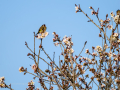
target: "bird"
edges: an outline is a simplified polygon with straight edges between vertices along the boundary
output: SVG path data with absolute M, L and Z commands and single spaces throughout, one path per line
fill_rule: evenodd
M 120 15 L 120 10 L 117 10 L 116 13 L 118 15 Z
M 110 37 L 110 41 L 115 42 L 117 41 L 117 37 L 116 37 L 112 35 Z
M 39 29 L 37 34 L 41 33 L 39 34 L 41 34 L 45 32 L 47 28 L 45 24 L 43 24 Z

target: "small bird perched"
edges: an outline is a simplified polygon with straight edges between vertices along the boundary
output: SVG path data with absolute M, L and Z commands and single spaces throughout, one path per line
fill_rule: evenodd
M 39 29 L 37 34 L 41 33 L 39 34 L 41 34 L 45 32 L 47 28 L 45 24 L 43 24 Z
M 116 13 L 118 15 L 120 15 L 120 10 L 117 10 Z
M 115 42 L 117 41 L 117 36 L 111 35 L 110 37 L 110 41 Z

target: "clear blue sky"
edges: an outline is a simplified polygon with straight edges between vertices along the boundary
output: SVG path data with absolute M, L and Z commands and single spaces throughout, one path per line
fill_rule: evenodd
M 91 11 L 88 6 L 92 6 L 95 10 L 97 10 L 99 6 L 99 18 L 104 20 L 107 13 L 109 18 L 110 18 L 110 12 L 112 12 L 116 13 L 116 10 L 120 9 L 120 0 L 109 1 L 107 0 L 101 1 L 103 0 L 0 0 L 0 58 L 0 77 L 4 76 L 6 84 L 12 84 L 12 88 L 15 90 L 25 90 L 29 81 L 32 80 L 34 81 L 36 86 L 40 88 L 40 85 L 37 83 L 38 79 L 34 80 L 33 80 L 32 75 L 26 74 L 24 77 L 23 73 L 19 73 L 19 67 L 23 66 L 28 69 L 29 72 L 34 72 L 31 69 L 30 65 L 32 65 L 35 63 L 30 59 L 29 59 L 27 55 L 30 51 L 26 48 L 25 44 L 25 40 L 28 44 L 29 46 L 33 51 L 34 47 L 33 32 L 37 32 L 39 28 L 42 24 L 46 24 L 48 33 L 50 34 L 43 40 L 43 46 L 47 53 L 53 58 L 53 52 L 55 52 L 55 60 L 58 65 L 59 54 L 60 56 L 61 51 L 60 47 L 55 47 L 52 41 L 53 36 L 51 32 L 56 32 L 61 38 L 62 39 L 65 35 L 70 36 L 72 35 L 72 39 L 74 44 L 73 48 L 75 52 L 74 55 L 78 55 L 82 48 L 86 40 L 88 41 L 86 46 L 85 49 L 89 48 L 91 50 L 92 46 L 102 45 L 101 44 L 101 38 L 98 37 L 99 31 L 99 30 L 93 23 L 89 23 L 87 22 L 88 18 L 82 13 L 75 13 L 75 4 L 80 4 L 81 7 L 83 11 L 89 15 L 97 24 L 99 24 L 96 17 L 91 15 Z M 44 71 L 48 66 L 41 61 L 40 62 L 40 69 L 41 67 Z M 40 42 L 41 41 L 36 39 L 36 52 L 38 55 L 38 49 Z M 47 59 L 43 52 L 41 52 L 41 57 L 45 59 L 49 62 L 50 60 Z M 86 55 L 84 50 L 82 54 L 84 56 Z M 7 89 L 2 89 L 5 90 L 9 90 Z M 53 90 L 57 90 L 56 88 Z

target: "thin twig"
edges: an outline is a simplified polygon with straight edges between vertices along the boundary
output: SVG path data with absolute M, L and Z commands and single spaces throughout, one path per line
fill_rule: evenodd
M 91 19 L 89 20 L 94 24 L 104 33 L 107 38 L 108 41 L 111 41 L 109 39 L 103 30 L 94 22 L 93 21 L 90 17 L 88 17 L 88 15 L 84 13 L 81 8 L 79 8 L 81 12 L 83 12 L 83 14 L 87 17 L 89 18 L 87 19 Z

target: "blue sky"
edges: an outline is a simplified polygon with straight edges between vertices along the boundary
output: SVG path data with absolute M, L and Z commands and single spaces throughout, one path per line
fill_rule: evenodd
M 29 47 L 33 50 L 34 48 L 34 43 L 33 32 L 37 33 L 37 32 L 39 28 L 42 24 L 46 24 L 48 33 L 50 34 L 43 40 L 43 46 L 46 52 L 53 58 L 53 52 L 55 52 L 55 61 L 58 65 L 59 56 L 61 52 L 60 46 L 56 47 L 55 47 L 52 40 L 53 37 L 52 32 L 56 32 L 61 38 L 62 39 L 65 35 L 70 36 L 72 35 L 72 40 L 74 44 L 73 48 L 75 52 L 74 55 L 78 55 L 81 50 L 83 46 L 85 41 L 87 41 L 87 44 L 85 48 L 86 49 L 90 48 L 88 49 L 92 50 L 92 46 L 102 45 L 101 44 L 101 38 L 98 37 L 99 31 L 99 30 L 94 24 L 90 22 L 88 24 L 88 18 L 82 13 L 75 13 L 75 4 L 80 4 L 81 7 L 83 11 L 89 15 L 97 24 L 99 24 L 96 17 L 97 16 L 91 15 L 91 11 L 88 6 L 92 6 L 96 11 L 99 7 L 99 18 L 104 20 L 107 13 L 109 18 L 110 18 L 110 12 L 112 12 L 116 13 L 116 10 L 120 9 L 119 2 L 120 4 L 120 0 L 111 1 L 105 0 L 107 1 L 104 0 L 104 2 L 100 0 L 51 0 L 0 0 L 0 52 L 0 57 L 1 55 L 0 64 L 0 77 L 4 76 L 5 78 L 5 82 L 8 84 L 12 83 L 12 88 L 15 90 L 25 90 L 26 87 L 27 89 L 27 83 L 31 80 L 33 80 L 33 76 L 28 74 L 24 75 L 22 75 L 24 74 L 19 72 L 19 67 L 23 66 L 23 67 L 27 68 L 29 72 L 34 72 L 31 69 L 30 65 L 33 65 L 34 63 L 27 55 L 30 51 L 26 48 L 25 44 L 25 40 L 27 42 Z M 40 62 L 40 69 L 41 67 L 44 71 L 48 66 L 46 64 L 41 61 Z M 40 40 L 36 39 L 36 52 L 38 55 Z M 50 60 L 47 59 L 46 54 L 45 56 L 43 52 L 41 52 L 41 57 L 45 59 L 49 62 Z M 40 87 L 41 86 L 37 83 L 38 79 L 37 79 L 35 80 L 34 80 L 36 87 Z M 82 54 L 84 56 L 86 55 L 84 50 Z M 2 90 L 6 90 L 8 89 L 4 89 Z

